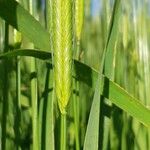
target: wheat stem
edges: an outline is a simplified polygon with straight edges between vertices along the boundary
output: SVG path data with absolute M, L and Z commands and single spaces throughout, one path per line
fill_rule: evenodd
M 33 138 L 33 150 L 38 150 L 40 145 L 39 146 L 39 141 L 38 126 L 38 102 L 37 87 L 37 83 L 36 68 L 36 62 L 35 58 L 30 58 L 31 70 L 31 94 L 32 110 L 32 128 L 33 136 L 32 134 Z M 30 0 L 29 3 L 29 10 L 30 14 L 33 14 L 33 0 Z M 34 46 L 31 42 L 30 45 L 32 49 Z

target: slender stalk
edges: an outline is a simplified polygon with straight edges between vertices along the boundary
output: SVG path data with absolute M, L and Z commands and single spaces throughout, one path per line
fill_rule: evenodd
M 55 149 L 54 142 L 54 112 L 53 113 L 54 109 L 53 107 L 54 99 L 54 90 L 50 91 L 47 91 L 50 89 L 54 87 L 53 82 L 53 70 L 51 65 L 49 64 L 47 64 L 47 75 L 46 86 L 45 88 L 47 92 L 45 99 L 46 108 L 45 113 L 46 116 L 42 116 L 46 118 L 45 122 L 45 133 L 43 133 L 45 136 L 45 145 L 46 150 L 50 149 L 53 150 Z M 52 17 L 53 13 L 52 8 L 52 0 L 46 0 L 46 26 L 47 30 L 50 34 L 51 35 L 52 31 Z M 50 51 L 52 51 L 52 43 L 51 36 L 50 37 Z
M 16 67 L 16 95 L 17 93 L 16 98 L 17 96 L 16 101 L 17 101 L 16 112 L 16 131 L 15 129 L 16 134 L 17 148 L 15 149 L 19 150 L 20 148 L 19 144 L 20 142 L 19 143 L 20 139 L 20 128 L 21 114 L 21 108 L 20 99 L 21 95 L 20 86 L 20 80 L 21 82 L 20 77 L 20 58 L 19 56 L 15 59 L 17 60 Z
M 20 129 L 21 113 L 21 101 L 20 103 L 21 97 L 21 79 L 20 64 L 20 56 L 17 56 L 16 59 L 16 102 L 17 104 L 16 109 L 15 126 L 16 130 L 15 128 L 16 136 L 17 146 L 17 150 L 20 149 L 19 143 L 20 139 Z M 15 47 L 18 47 L 16 48 L 20 47 L 21 41 L 20 42 L 21 38 L 18 39 L 18 36 L 22 37 L 21 36 L 21 34 L 17 31 L 14 29 L 14 41 Z
M 66 114 L 61 114 L 61 137 L 60 146 L 60 150 L 66 150 L 67 149 L 66 144 Z
M 37 83 L 36 68 L 36 62 L 35 58 L 31 58 L 30 60 L 31 66 L 31 94 L 32 110 L 32 122 L 33 138 L 33 150 L 38 150 L 39 148 L 39 142 L 38 138 L 39 140 L 38 127 L 38 102 L 37 87 Z M 29 10 L 30 14 L 33 14 L 33 0 L 30 0 L 29 3 Z M 34 46 L 32 43 L 31 45 L 32 49 Z
M 33 78 L 31 80 L 31 93 L 32 109 L 32 122 L 33 138 L 33 150 L 38 150 L 39 146 L 38 137 L 38 110 L 37 95 L 37 80 L 35 71 L 36 69 L 35 61 L 32 57 L 31 62 L 31 73 L 33 76 Z
M 4 70 L 3 85 L 3 106 L 2 110 L 3 108 L 2 113 L 2 150 L 6 150 L 6 130 L 7 122 L 8 106 L 8 70 L 7 59 L 5 59 L 4 62 Z M 4 52 L 7 52 L 8 50 L 8 43 L 9 27 L 7 22 L 5 22 L 5 39 L 4 48 Z
M 53 74 L 51 66 L 48 62 L 47 64 L 47 71 L 45 83 L 45 88 L 44 93 L 45 93 L 43 98 L 40 102 L 39 117 L 39 132 L 40 140 L 39 138 L 40 144 L 40 148 L 46 150 L 44 149 L 49 150 L 47 149 L 53 150 L 55 149 L 54 140 L 54 115 L 53 108 L 54 110 L 53 106 L 54 98 L 54 93 L 52 89 L 53 85 Z
M 54 123 L 53 118 L 54 120 L 53 114 L 54 116 L 53 108 L 54 110 L 53 105 L 55 95 L 54 97 L 54 91 L 52 91 L 48 94 L 47 105 L 46 120 L 46 150 L 50 149 L 53 150 L 55 149 L 54 142 Z M 52 76 L 53 74 L 51 69 L 49 77 L 51 82 L 49 83 L 49 87 L 53 85 L 52 82 L 53 77 Z
M 73 95 L 73 103 L 74 115 L 74 119 L 75 133 L 76 150 L 79 150 L 80 149 L 79 134 L 79 80 L 78 82 L 75 78 L 74 80 L 74 83 L 73 84 L 75 92 Z M 80 58 L 79 59 L 80 51 L 80 41 L 76 42 L 76 59 L 79 60 Z
M 20 144 L 20 130 L 21 114 L 21 101 L 20 103 L 21 97 L 21 76 L 20 61 L 20 56 L 17 56 L 16 59 L 16 104 L 17 102 L 16 109 L 15 126 L 14 124 L 15 128 L 17 145 L 16 143 L 16 149 L 19 150 L 21 149 Z M 20 48 L 21 44 L 21 33 L 19 32 L 15 29 L 14 30 L 14 44 L 15 48 Z M 18 2 L 20 1 L 18 0 L 17 0 Z
M 79 89 L 77 85 L 78 85 L 78 80 L 77 82 L 75 78 L 74 80 L 74 84 L 73 82 L 74 86 L 75 91 L 76 90 L 74 94 L 73 95 L 73 104 L 74 114 L 74 118 L 75 132 L 76 147 L 76 150 L 80 150 L 79 135 L 79 110 L 78 112 L 79 107 L 78 109 L 79 106 L 78 99 L 79 101 L 77 93 Z
M 84 0 L 75 0 L 75 11 L 74 15 L 75 23 L 75 38 L 76 42 L 75 44 L 76 50 L 75 48 L 76 55 L 76 59 L 79 60 L 80 54 L 80 44 L 82 29 L 84 17 L 83 18 L 84 14 Z M 79 150 L 80 149 L 79 136 L 79 97 L 77 93 L 76 94 L 75 92 L 73 101 L 74 109 L 74 116 L 75 132 L 75 136 L 76 146 L 76 150 Z M 77 92 L 79 92 L 79 82 L 75 80 L 74 82 L 74 86 Z
M 16 79 L 17 89 L 16 87 L 17 91 L 16 89 L 17 93 L 17 105 L 20 113 L 21 109 L 21 101 L 20 103 L 21 95 L 21 76 L 20 63 L 20 58 L 18 55 L 17 60 L 16 69 L 17 67 L 16 72 L 17 72 Z

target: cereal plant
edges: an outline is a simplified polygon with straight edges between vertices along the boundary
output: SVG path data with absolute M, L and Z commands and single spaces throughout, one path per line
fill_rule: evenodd
M 0 79 L 0 150 L 95 150 L 134 150 L 132 149 L 146 150 L 150 150 L 150 91 L 150 62 L 149 64 L 150 57 L 149 48 L 150 32 L 149 28 L 150 22 L 150 15 L 149 11 L 150 1 L 146 0 L 141 1 L 137 0 L 130 1 L 116 0 L 22 0 L 0 0 L 0 70 L 1 74 Z

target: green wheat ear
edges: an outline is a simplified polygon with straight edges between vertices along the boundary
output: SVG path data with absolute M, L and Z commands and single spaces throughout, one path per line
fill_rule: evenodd
M 83 24 L 84 12 L 84 0 L 75 0 L 75 30 L 77 42 L 79 42 L 81 38 L 81 33 Z
M 55 88 L 56 94 L 58 101 L 58 103 L 61 113 L 64 114 L 66 113 L 66 107 L 70 98 L 72 90 L 71 88 L 72 80 L 71 82 L 72 75 L 71 71 L 72 65 L 72 42 L 73 38 L 72 23 L 72 9 L 73 7 L 72 0 L 53 0 L 53 7 L 52 5 L 53 13 L 53 24 L 52 37 L 52 41 L 54 56 L 54 68 Z

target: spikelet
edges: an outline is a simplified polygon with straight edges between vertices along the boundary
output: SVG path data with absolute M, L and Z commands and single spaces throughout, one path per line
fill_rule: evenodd
M 66 107 L 70 98 L 72 90 L 71 89 L 72 80 L 71 82 L 72 75 L 71 71 L 72 65 L 72 43 L 73 39 L 72 22 L 72 0 L 53 0 L 53 7 L 52 5 L 53 13 L 53 23 L 52 28 L 53 26 L 52 35 L 52 41 L 54 57 L 54 68 L 55 88 L 56 94 L 58 101 L 58 103 L 61 113 L 64 114 L 66 113 Z
M 79 42 L 81 38 L 81 35 L 83 23 L 84 13 L 84 0 L 75 0 L 75 31 L 77 42 Z

